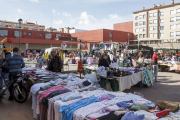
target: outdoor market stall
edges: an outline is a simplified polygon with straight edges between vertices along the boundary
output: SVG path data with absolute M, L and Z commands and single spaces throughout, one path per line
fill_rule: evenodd
M 4 38 L 1 42 L 2 46 L 1 48 L 2 48 L 2 51 L 1 52 L 3 52 L 4 51 L 5 52 L 6 51 L 12 52 L 13 48 L 12 44 L 14 44 L 14 42 L 9 38 L 8 37 Z M 8 48 L 5 47 L 5 43 L 9 43 L 10 44 L 10 47 Z M 2 53 L 1 53 L 2 54 Z M 4 55 L 4 54 L 3 55 Z M 5 57 L 5 56 L 4 56 Z
M 99 87 L 99 86 L 94 79 L 81 79 L 72 75 L 68 75 L 67 79 L 60 79 L 52 80 L 46 83 L 38 83 L 32 86 L 31 89 L 32 97 L 32 101 L 33 117 L 36 119 L 40 118 L 40 120 L 96 120 L 94 119 L 103 120 L 107 119 L 118 120 L 156 120 L 162 117 L 168 118 L 169 117 L 173 117 L 180 118 L 180 112 L 174 112 L 179 109 L 179 104 L 171 102 L 162 101 L 158 101 L 154 103 L 144 98 L 142 94 L 136 92 L 135 94 L 120 92 L 115 92 L 107 91 Z

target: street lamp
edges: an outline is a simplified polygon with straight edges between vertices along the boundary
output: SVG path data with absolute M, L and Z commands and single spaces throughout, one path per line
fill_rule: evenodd
M 21 31 L 21 23 L 23 20 L 21 18 L 18 20 L 19 24 L 19 56 L 20 54 L 21 47 L 20 49 L 21 45 L 20 47 L 21 42 L 20 38 L 21 40 L 21 33 L 20 35 Z
M 129 43 L 129 39 L 130 33 L 128 33 L 128 45 Z

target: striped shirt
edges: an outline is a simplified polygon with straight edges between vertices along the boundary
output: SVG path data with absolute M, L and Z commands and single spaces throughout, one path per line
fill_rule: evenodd
M 22 72 L 22 69 L 25 65 L 23 58 L 23 57 L 17 54 L 12 55 L 14 56 L 9 55 L 6 59 L 4 64 L 4 68 L 5 66 L 8 70 L 9 68 L 9 72 Z

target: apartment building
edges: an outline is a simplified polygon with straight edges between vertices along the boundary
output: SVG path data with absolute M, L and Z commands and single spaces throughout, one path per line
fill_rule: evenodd
M 151 8 L 147 9 L 146 10 L 143 6 L 143 10 L 133 12 L 133 26 L 134 40 L 139 40 L 141 41 L 140 44 L 154 44 L 173 43 L 180 43 L 180 3 L 174 3 L 174 0 L 172 0 L 171 3 L 172 4 L 166 5 L 162 4 L 156 5 L 154 4 Z
M 30 30 L 44 31 L 45 30 L 45 26 L 43 25 L 38 25 L 36 21 L 36 23 L 29 22 L 25 21 L 27 22 L 23 22 L 21 25 L 21 29 Z M 7 20 L 2 21 L 4 20 L 0 20 L 0 27 L 10 28 L 14 28 L 15 29 L 19 28 L 19 22 L 5 21 Z

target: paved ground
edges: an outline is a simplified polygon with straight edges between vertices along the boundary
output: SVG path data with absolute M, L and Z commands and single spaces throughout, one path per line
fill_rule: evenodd
M 156 102 L 156 100 L 161 100 L 178 101 L 179 103 L 180 99 L 180 78 L 180 74 L 176 73 L 166 72 L 163 72 L 159 73 L 158 79 L 162 82 L 158 82 L 154 83 L 154 87 L 150 88 L 145 88 L 133 87 L 129 90 L 127 90 L 123 91 L 127 93 L 129 92 L 134 93 L 134 91 L 139 92 L 140 92 L 145 96 L 143 97 L 154 102 Z M 3 103 L 0 103 L 0 120 L 34 120 L 33 117 L 33 113 L 31 107 L 31 98 L 28 99 L 26 103 L 21 104 L 17 103 L 14 101 L 8 101 L 8 91 L 6 96 L 4 96 Z M 28 64 L 31 66 L 32 63 Z

